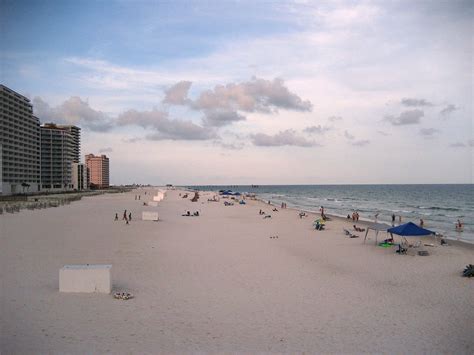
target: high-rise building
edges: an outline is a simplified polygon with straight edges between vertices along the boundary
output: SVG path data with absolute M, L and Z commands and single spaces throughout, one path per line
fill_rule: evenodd
M 33 116 L 33 109 L 29 99 L 8 88 L 4 85 L 0 85 L 0 195 L 6 195 L 25 192 L 35 192 L 39 190 L 40 186 L 40 130 L 39 119 Z
M 71 125 L 57 125 L 57 127 L 65 130 L 71 134 L 72 138 L 73 147 L 72 145 L 73 162 L 75 163 L 79 163 L 80 161 L 80 156 L 81 128 Z
M 58 127 L 57 125 L 51 123 L 41 124 L 41 189 L 48 191 L 60 191 L 73 189 L 72 172 L 72 167 L 75 157 L 76 142 L 73 136 L 68 129 Z
M 96 156 L 92 154 L 85 155 L 85 164 L 86 164 L 89 176 L 90 188 L 98 188 L 100 189 L 109 187 L 109 160 L 106 155 Z
M 79 163 L 73 163 L 72 166 L 72 179 L 73 189 L 79 191 L 88 189 L 88 179 L 87 168 L 85 164 Z

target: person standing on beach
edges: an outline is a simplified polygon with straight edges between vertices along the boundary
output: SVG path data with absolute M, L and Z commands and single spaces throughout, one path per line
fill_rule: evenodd
M 124 210 L 123 216 L 122 220 L 127 220 L 127 210 Z
M 118 221 L 118 213 L 115 214 L 115 219 L 113 220 Z
M 130 211 L 129 216 L 129 218 L 128 218 L 131 222 L 132 218 L 132 215 Z
M 399 224 L 403 223 L 402 222 L 402 217 L 403 216 L 399 215 Z
M 424 225 L 424 220 L 420 218 L 420 227 L 422 227 L 423 229 Z
M 395 224 L 395 218 L 396 218 L 395 214 L 392 214 L 392 226 L 396 225 Z

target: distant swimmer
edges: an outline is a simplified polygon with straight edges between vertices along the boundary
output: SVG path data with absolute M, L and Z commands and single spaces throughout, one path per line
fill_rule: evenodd
M 456 223 L 456 231 L 460 231 L 459 232 L 463 231 L 463 223 L 458 219 Z

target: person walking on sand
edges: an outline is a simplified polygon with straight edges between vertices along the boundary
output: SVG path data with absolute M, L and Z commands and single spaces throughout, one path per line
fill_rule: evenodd
M 128 218 L 131 222 L 132 218 L 132 215 L 130 211 L 129 216 L 129 218 Z
M 122 220 L 126 220 L 127 218 L 127 210 L 124 210 L 123 216 Z
M 118 213 L 115 214 L 115 219 L 113 220 L 118 221 Z
M 395 219 L 396 217 L 394 213 L 392 215 L 392 226 L 396 225 L 395 224 Z
M 421 217 L 420 220 L 420 227 L 422 227 L 423 229 L 424 225 L 424 221 Z

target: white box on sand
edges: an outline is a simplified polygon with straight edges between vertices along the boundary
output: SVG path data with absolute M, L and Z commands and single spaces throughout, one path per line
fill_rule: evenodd
M 148 204 L 149 206 L 156 207 L 158 206 L 158 202 L 154 201 L 150 201 Z
M 65 265 L 59 272 L 59 292 L 82 292 L 91 293 L 96 292 L 110 294 L 112 285 L 111 282 L 111 271 L 112 265 L 107 265 L 87 264 L 85 265 Z
M 154 201 L 158 202 L 163 200 L 163 196 L 161 195 L 156 195 L 158 196 L 153 196 L 153 201 Z
M 158 221 L 158 212 L 150 211 L 143 211 L 142 214 L 142 220 L 154 221 Z

